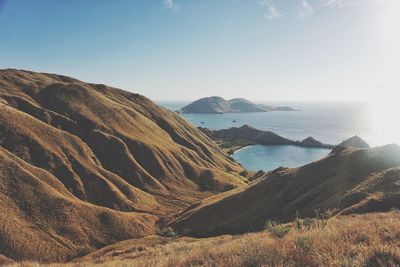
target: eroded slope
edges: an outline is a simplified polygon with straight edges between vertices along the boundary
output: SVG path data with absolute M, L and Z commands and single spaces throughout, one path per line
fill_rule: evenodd
M 108 244 L 133 237 L 139 237 L 155 233 L 158 221 L 166 219 L 193 202 L 217 193 L 245 184 L 245 179 L 238 174 L 243 170 L 201 132 L 187 123 L 176 114 L 158 106 L 145 97 L 103 85 L 89 84 L 64 76 L 15 70 L 0 70 L 0 146 L 2 159 L 0 171 L 0 199 L 1 219 L 0 254 L 13 259 L 31 259 L 43 261 L 58 261 L 68 259 Z

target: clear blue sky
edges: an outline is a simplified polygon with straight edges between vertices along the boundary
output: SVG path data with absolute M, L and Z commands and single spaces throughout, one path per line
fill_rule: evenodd
M 4 0 L 0 0 L 0 68 L 15 68 L 63 74 L 89 82 L 104 83 L 143 94 L 155 100 L 189 100 L 204 96 L 219 95 L 227 98 L 244 97 L 255 100 L 370 100 L 376 97 L 396 95 L 400 83 L 397 68 L 400 20 L 399 0 L 203 0 Z

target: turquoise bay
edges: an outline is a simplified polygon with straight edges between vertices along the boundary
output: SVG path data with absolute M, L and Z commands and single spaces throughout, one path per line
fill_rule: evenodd
M 243 148 L 234 153 L 233 158 L 241 164 L 247 169 L 254 171 L 262 170 L 265 171 L 269 171 L 281 167 L 298 167 L 320 159 L 327 155 L 330 151 L 329 149 L 313 148 L 307 148 L 289 145 L 277 146 L 269 146 L 256 145 Z

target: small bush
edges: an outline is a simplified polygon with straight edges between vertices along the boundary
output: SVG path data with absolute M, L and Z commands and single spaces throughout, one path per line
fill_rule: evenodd
M 313 226 L 314 222 L 313 219 L 309 218 L 306 218 L 303 220 L 302 221 L 304 228 L 307 228 L 305 229 L 310 230 Z
M 294 221 L 296 226 L 296 228 L 299 232 L 300 231 L 303 229 L 304 225 L 304 221 L 303 218 L 302 220 L 298 211 L 296 211 L 296 216 Z
M 271 233 L 274 238 L 282 238 L 290 232 L 291 227 L 287 225 L 279 224 L 277 222 L 268 220 L 265 224 L 265 230 Z
M 300 236 L 295 239 L 295 243 L 296 247 L 305 252 L 310 253 L 312 252 L 313 248 L 313 243 L 312 239 L 306 236 Z
M 301 219 L 297 219 L 296 217 L 295 222 L 296 228 L 299 232 L 300 231 L 303 229 L 303 220 Z
M 165 227 L 161 229 L 160 234 L 161 236 L 168 237 L 177 237 L 177 235 L 173 228 L 171 227 Z
M 335 209 L 329 209 L 323 210 L 317 209 L 315 211 L 317 222 L 317 228 L 319 228 L 324 229 L 327 224 L 329 219 L 331 219 L 337 212 L 337 210 Z

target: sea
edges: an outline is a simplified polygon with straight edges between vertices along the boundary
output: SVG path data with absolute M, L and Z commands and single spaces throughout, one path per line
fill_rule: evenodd
M 275 106 L 288 106 L 297 110 L 288 112 L 278 111 L 262 113 L 203 114 L 181 114 L 182 117 L 195 126 L 199 126 L 217 130 L 233 127 L 239 127 L 246 124 L 258 129 L 274 132 L 286 138 L 294 140 L 302 140 L 311 136 L 323 143 L 335 145 L 355 135 L 360 136 L 372 146 L 383 145 L 389 143 L 398 143 L 400 137 L 387 134 L 392 132 L 389 125 L 385 128 L 382 123 L 383 119 L 379 118 L 379 123 L 376 122 L 377 115 L 371 112 L 377 108 L 371 108 L 371 104 L 357 102 L 257 102 Z M 281 166 L 288 167 L 297 167 L 317 160 L 327 155 L 331 150 L 315 148 L 303 148 L 291 146 L 267 146 L 255 145 L 236 151 L 233 156 L 238 162 L 248 169 L 255 171 L 261 170 L 269 171 Z M 178 110 L 191 102 L 187 101 L 161 101 L 157 103 L 173 111 Z

